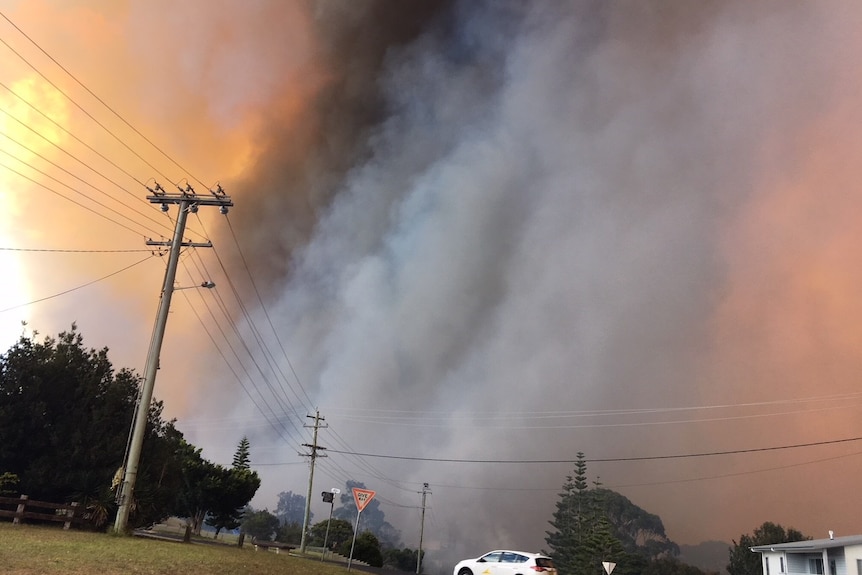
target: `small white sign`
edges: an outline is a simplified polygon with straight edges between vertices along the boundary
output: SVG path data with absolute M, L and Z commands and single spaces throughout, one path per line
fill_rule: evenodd
M 616 565 L 616 563 L 612 562 L 602 562 L 602 565 L 607 575 L 611 575 Z

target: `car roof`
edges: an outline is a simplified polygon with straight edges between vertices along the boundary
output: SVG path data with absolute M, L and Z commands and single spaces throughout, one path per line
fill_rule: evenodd
M 532 557 L 547 557 L 549 556 L 539 553 L 513 550 L 509 549 L 496 549 L 482 554 L 480 557 L 487 555 L 491 553 L 515 553 Z

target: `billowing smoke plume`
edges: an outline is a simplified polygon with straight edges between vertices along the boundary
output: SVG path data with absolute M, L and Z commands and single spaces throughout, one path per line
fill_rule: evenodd
M 236 214 L 250 256 L 261 261 L 256 270 L 265 280 L 262 285 L 277 285 L 285 277 L 293 250 L 307 241 L 316 223 L 341 187 L 348 171 L 367 160 L 372 151 L 369 130 L 385 120 L 387 103 L 379 83 L 388 52 L 414 39 L 444 9 L 448 2 L 397 3 L 376 1 L 358 4 L 333 1 L 310 3 L 307 25 L 313 30 L 305 43 L 306 58 L 302 59 L 277 81 L 284 91 L 272 100 L 261 115 L 265 129 L 259 133 L 258 153 L 248 174 L 234 185 L 247 203 Z M 304 44 L 290 36 L 278 35 L 283 43 L 273 55 L 276 59 Z
M 856 3 L 646 1 L 637 3 L 522 1 L 101 2 L 56 4 L 46 1 L 17 4 L 13 17 L 109 101 L 198 175 L 220 179 L 237 204 L 229 218 L 209 229 L 251 317 L 274 325 L 292 365 L 274 353 L 289 381 L 302 380 L 289 410 L 275 401 L 253 406 L 177 297 L 156 391 L 187 436 L 210 457 L 225 462 L 245 432 L 264 485 L 254 505 L 273 509 L 278 491 L 306 492 L 307 468 L 297 453 L 307 408 L 319 407 L 329 427 L 319 432 L 329 457 L 318 460 L 315 492 L 356 480 L 377 491 L 388 521 L 401 530 L 405 546 L 417 546 L 421 484 L 431 484 L 424 538 L 430 560 L 445 573 L 453 560 L 497 547 L 541 549 L 557 495 L 579 450 L 592 460 L 589 476 L 663 518 L 670 537 L 681 544 L 736 537 L 769 519 L 815 535 L 855 532 L 855 477 L 861 472 L 855 443 L 827 444 L 859 435 L 856 388 L 862 347 L 859 194 L 861 10 Z M 126 356 L 144 359 L 161 264 L 122 285 L 101 283 L 98 297 L 37 308 L 33 320 L 41 333 L 54 333 L 78 319 L 90 345 L 127 346 Z M 35 194 L 15 198 L 26 218 L 13 235 L 43 232 L 51 221 L 74 227 L 75 247 L 115 247 L 117 228 L 92 226 L 67 204 Z M 651 457 L 752 450 L 821 442 L 817 447 L 668 459 Z M 246 390 L 270 393 L 259 373 L 237 371 Z M 30 282 L 41 287 L 66 277 L 53 265 Z M 270 314 L 264 317 L 243 270 L 246 262 Z M 196 418 L 221 419 L 219 433 L 194 423 Z M 272 431 L 289 418 L 289 442 Z M 157 167 L 175 175 L 179 168 L 159 158 Z M 213 277 L 229 304 L 230 284 Z M 76 114 L 71 127 L 96 131 Z M 130 296 L 146 284 L 146 305 Z M 315 521 L 330 511 L 315 500 Z M 232 249 L 234 233 L 244 257 Z
M 286 345 L 305 384 L 331 425 L 356 451 L 421 460 L 369 459 L 386 478 L 356 477 L 394 501 L 418 501 L 417 488 L 427 480 L 434 490 L 430 539 L 449 545 L 446 556 L 467 555 L 498 546 L 539 548 L 569 464 L 457 463 L 421 459 L 572 461 L 579 450 L 596 459 L 718 452 L 852 437 L 849 410 L 783 409 L 732 406 L 852 392 L 858 344 L 855 260 L 859 195 L 855 190 L 858 106 L 859 82 L 850 65 L 861 49 L 852 27 L 861 14 L 849 3 L 842 10 L 787 3 L 638 3 L 464 2 L 404 20 L 414 6 L 321 4 L 314 16 L 323 73 L 314 103 L 262 133 L 260 156 L 236 194 L 257 208 L 241 220 L 256 274 L 277 282 L 267 287 Z M 804 495 L 821 471 L 836 489 L 848 489 L 857 459 L 760 473 L 848 453 L 823 450 L 589 465 L 592 475 L 664 519 L 671 537 L 681 542 L 734 537 L 768 519 L 811 531 L 852 524 L 839 508 Z M 776 503 L 779 492 L 802 501 L 795 515 Z M 639 408 L 666 411 L 620 415 L 609 411 Z M 401 493 L 388 480 L 416 487 Z M 667 412 L 694 405 L 713 410 Z

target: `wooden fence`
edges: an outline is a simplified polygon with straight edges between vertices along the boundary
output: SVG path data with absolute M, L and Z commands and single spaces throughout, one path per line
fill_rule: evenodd
M 26 520 L 56 522 L 63 522 L 63 529 L 69 529 L 73 523 L 78 524 L 88 521 L 84 516 L 84 510 L 76 501 L 70 504 L 45 502 L 32 500 L 26 495 L 22 495 L 18 498 L 0 497 L 0 518 L 12 518 L 14 524 L 21 524 Z

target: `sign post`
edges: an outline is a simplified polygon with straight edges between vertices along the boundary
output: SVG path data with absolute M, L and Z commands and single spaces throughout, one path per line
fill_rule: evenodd
M 328 536 L 332 519 L 332 515 L 334 506 L 334 496 L 341 493 L 339 488 L 333 488 L 328 492 L 322 492 L 323 502 L 330 502 L 331 506 L 329 518 L 327 525 L 322 554 L 321 561 L 324 561 L 326 555 L 328 539 Z
M 357 488 L 353 488 L 352 491 L 357 509 L 357 516 L 354 528 L 354 534 L 347 566 L 347 570 L 350 571 L 356 539 L 358 532 L 359 521 L 361 513 L 368 504 L 375 497 L 375 491 Z

